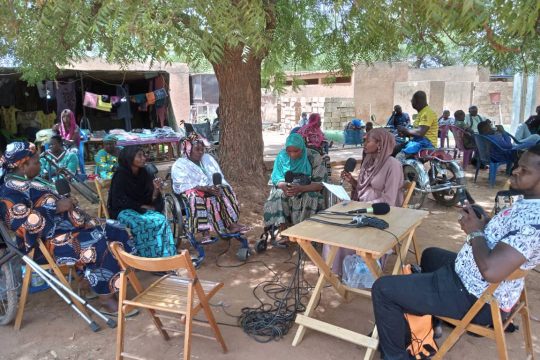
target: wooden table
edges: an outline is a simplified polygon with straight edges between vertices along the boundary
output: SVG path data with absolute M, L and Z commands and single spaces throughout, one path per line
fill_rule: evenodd
M 372 332 L 372 336 L 368 336 L 318 320 L 312 317 L 322 290 L 327 280 L 342 297 L 348 299 L 352 292 L 371 297 L 371 291 L 346 287 L 330 269 L 339 247 L 353 249 L 363 259 L 375 278 L 381 277 L 382 271 L 377 260 L 391 249 L 395 249 L 398 253 L 398 258 L 391 274 L 398 274 L 401 270 L 401 259 L 405 259 L 415 231 L 422 221 L 428 215 L 426 211 L 392 207 L 390 212 L 386 215 L 379 217 L 389 223 L 389 227 L 384 231 L 378 229 L 366 227 L 360 228 L 347 228 L 306 220 L 283 231 L 282 235 L 289 237 L 291 241 L 296 241 L 311 260 L 320 269 L 320 275 L 307 306 L 304 315 L 298 314 L 295 322 L 300 325 L 296 333 L 292 345 L 296 346 L 301 342 L 307 327 L 368 348 L 364 359 L 371 359 L 378 345 L 377 328 Z M 352 201 L 345 205 L 339 204 L 332 206 L 328 211 L 340 212 L 369 207 L 369 204 Z M 314 218 L 340 223 L 349 223 L 352 219 L 338 215 L 318 214 Z M 316 242 L 330 245 L 329 255 L 326 262 L 313 246 L 311 242 Z
M 175 137 L 173 138 L 143 138 L 136 140 L 129 141 L 123 140 L 118 140 L 116 145 L 121 146 L 137 145 L 153 147 L 156 155 L 156 160 L 173 161 L 176 157 L 181 155 L 174 152 L 178 149 L 178 144 L 181 138 Z M 85 149 L 85 153 L 89 161 L 93 162 L 93 155 L 96 154 L 89 149 L 99 149 L 103 147 L 103 138 L 92 138 L 84 143 Z M 162 149 L 159 149 L 161 145 Z

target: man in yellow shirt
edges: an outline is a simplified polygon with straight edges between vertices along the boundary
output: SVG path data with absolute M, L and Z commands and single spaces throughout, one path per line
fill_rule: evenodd
M 413 129 L 409 129 L 403 126 L 398 126 L 398 133 L 402 136 L 407 136 L 411 138 L 396 156 L 397 159 L 402 160 L 408 156 L 419 152 L 421 149 L 432 148 L 437 144 L 438 134 L 438 118 L 436 113 L 428 106 L 426 93 L 422 91 L 417 91 L 413 96 L 411 102 L 413 108 L 418 111 L 418 115 L 413 124 Z

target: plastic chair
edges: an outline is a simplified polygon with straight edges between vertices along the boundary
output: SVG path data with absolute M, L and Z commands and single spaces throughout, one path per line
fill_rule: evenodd
M 455 145 L 458 150 L 462 153 L 462 167 L 465 171 L 470 162 L 474 149 L 469 149 L 465 148 L 464 144 L 463 139 L 465 132 L 464 130 L 458 127 L 453 125 L 449 125 L 448 128 L 452 133 L 455 141 Z
M 507 154 L 514 154 L 515 150 L 511 149 L 504 149 L 494 142 L 488 137 L 483 135 L 475 134 L 474 137 L 478 153 L 478 160 L 476 166 L 474 181 L 476 183 L 478 174 L 480 169 L 482 165 L 489 165 L 489 186 L 494 187 L 496 180 L 497 170 L 500 165 L 506 163 L 506 174 L 510 176 L 513 164 L 513 161 L 500 162 L 496 162 L 492 160 L 492 147 L 496 147 L 500 151 Z
M 521 315 L 523 332 L 525 343 L 525 349 L 528 356 L 527 359 L 534 359 L 533 347 L 529 314 L 528 303 L 525 285 L 523 288 L 518 302 L 513 308 L 508 317 L 503 322 L 498 302 L 493 296 L 500 283 L 491 284 L 470 309 L 463 318 L 459 320 L 445 317 L 438 317 L 442 320 L 455 326 L 454 330 L 450 334 L 442 345 L 432 359 L 437 360 L 442 359 L 463 334 L 465 330 L 496 341 L 499 360 L 505 360 L 509 359 L 506 344 L 504 331 L 518 313 Z M 471 323 L 478 312 L 482 309 L 485 304 L 490 304 L 493 325 L 493 329 Z M 505 280 L 513 280 L 524 278 L 528 272 L 518 269 Z
M 140 359 L 141 358 L 124 352 L 125 313 L 129 312 L 133 307 L 147 309 L 158 331 L 165 340 L 169 340 L 168 332 L 175 332 L 184 333 L 183 360 L 189 360 L 191 355 L 191 344 L 192 328 L 194 324 L 209 325 L 214 334 L 214 338 L 221 346 L 223 352 L 227 353 L 227 347 L 215 319 L 209 303 L 212 297 L 223 287 L 223 283 L 206 281 L 199 279 L 188 252 L 184 250 L 178 255 L 165 258 L 145 258 L 132 255 L 124 251 L 121 244 L 114 241 L 109 247 L 121 266 L 118 312 L 118 319 L 116 353 L 116 359 L 120 360 L 125 358 Z M 138 279 L 134 270 L 139 270 L 149 272 L 176 271 L 183 269 L 188 273 L 185 277 L 168 274 L 162 277 L 144 289 Z M 184 331 L 162 325 L 161 317 L 172 319 L 184 324 Z M 127 299 L 127 286 L 128 280 L 137 294 L 131 299 Z M 208 321 L 208 324 L 194 318 L 200 310 L 204 312 Z M 155 313 L 158 312 L 172 314 L 165 316 L 160 316 Z

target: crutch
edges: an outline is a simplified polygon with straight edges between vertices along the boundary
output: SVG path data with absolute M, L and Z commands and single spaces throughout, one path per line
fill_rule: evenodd
M 94 313 L 105 322 L 111 328 L 115 328 L 117 324 L 115 320 L 109 318 L 100 312 L 79 295 L 63 284 L 55 277 L 53 275 L 46 271 L 32 259 L 18 249 L 18 248 L 15 244 L 11 242 L 11 238 L 2 224 L 0 224 L 0 232 L 10 250 L 21 257 L 23 261 L 47 283 L 66 303 L 88 323 L 92 331 L 96 332 L 100 330 L 100 326 L 80 310 L 76 307 L 72 299 L 62 292 L 62 290 L 69 294 L 69 296 L 73 297 L 85 307 Z

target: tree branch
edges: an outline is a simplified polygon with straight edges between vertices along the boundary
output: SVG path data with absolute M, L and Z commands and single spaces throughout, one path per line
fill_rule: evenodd
M 499 52 L 505 52 L 520 53 L 522 49 L 518 48 L 510 48 L 503 45 L 496 41 L 493 30 L 487 23 L 483 23 L 483 27 L 486 32 L 486 36 L 489 43 L 492 48 Z

